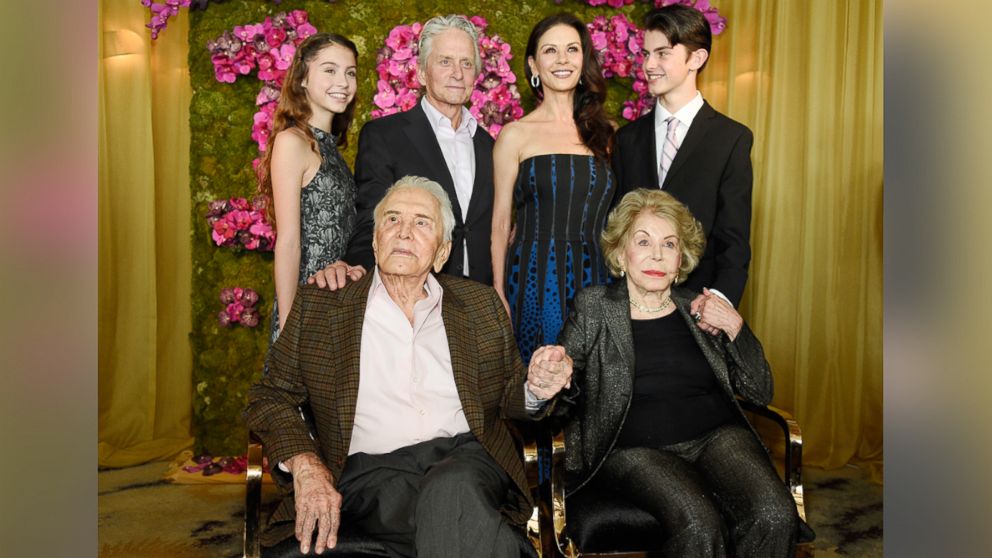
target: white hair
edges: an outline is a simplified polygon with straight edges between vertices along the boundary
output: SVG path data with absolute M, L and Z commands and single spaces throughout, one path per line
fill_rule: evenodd
M 386 190 L 385 194 L 373 210 L 374 226 L 378 228 L 384 209 L 384 204 L 387 198 L 396 190 L 403 188 L 418 189 L 430 193 L 437 201 L 440 209 L 441 237 L 442 242 L 450 242 L 455 224 L 455 218 L 449 196 L 439 183 L 423 177 L 409 175 L 401 178 Z
M 442 32 L 451 29 L 458 29 L 468 34 L 471 40 L 474 56 L 474 63 L 476 72 L 481 71 L 481 59 L 478 46 L 478 33 L 476 28 L 465 16 L 449 14 L 444 16 L 436 16 L 427 21 L 422 28 L 418 45 L 419 50 L 418 59 L 418 64 L 420 68 L 425 70 L 431 49 L 434 37 Z

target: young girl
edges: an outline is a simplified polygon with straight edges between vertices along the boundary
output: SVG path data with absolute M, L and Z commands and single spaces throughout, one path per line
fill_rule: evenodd
M 285 78 L 268 145 L 258 168 L 259 191 L 270 198 L 269 217 L 278 232 L 275 247 L 274 281 L 275 287 L 271 333 L 271 342 L 275 341 L 288 316 L 297 288 L 317 272 L 338 261 L 345 252 L 355 221 L 356 214 L 355 203 L 356 189 L 353 176 L 337 148 L 346 146 L 346 137 L 355 109 L 357 47 L 347 38 L 331 33 L 319 33 L 308 38 L 299 45 Z M 349 278 L 356 280 L 366 272 L 363 267 L 344 264 Z

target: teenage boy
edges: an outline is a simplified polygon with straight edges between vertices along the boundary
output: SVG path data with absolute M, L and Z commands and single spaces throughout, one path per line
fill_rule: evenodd
M 644 19 L 643 71 L 651 93 L 657 100 L 654 110 L 619 130 L 612 160 L 621 195 L 635 188 L 662 188 L 687 205 L 703 227 L 707 242 L 706 250 L 699 264 L 683 285 L 701 294 L 693 303 L 693 312 L 707 296 L 719 295 L 738 307 L 747 280 L 750 257 L 750 235 L 752 172 L 750 157 L 753 135 L 747 127 L 714 110 L 697 90 L 697 77 L 708 61 L 712 39 L 709 24 L 700 11 L 681 5 L 671 5 L 651 11 Z M 719 331 L 702 322 L 699 327 L 712 333 Z

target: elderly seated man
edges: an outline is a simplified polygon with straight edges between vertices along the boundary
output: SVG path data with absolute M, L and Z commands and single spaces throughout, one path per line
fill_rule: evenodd
M 436 182 L 408 175 L 393 185 L 375 209 L 373 249 L 376 261 L 374 272 L 335 292 L 312 285 L 302 287 L 294 301 L 286 326 L 268 355 L 269 373 L 250 390 L 246 416 L 249 427 L 263 440 L 275 475 L 291 474 L 293 493 L 285 498 L 273 514 L 262 541 L 268 547 L 295 534 L 303 554 L 335 547 L 338 527 L 345 522 L 380 540 L 394 556 L 447 557 L 520 556 L 527 544 L 511 524 L 522 525 L 528 516 L 529 498 L 522 463 L 504 419 L 535 419 L 546 412 L 525 385 L 525 373 L 506 312 L 494 290 L 477 282 L 430 272 L 440 270 L 449 256 L 454 219 L 449 198 Z M 554 383 L 567 384 L 571 372 L 562 370 L 564 363 L 543 359 L 530 365 L 560 369 Z M 297 408 L 306 403 L 312 408 L 314 437 Z

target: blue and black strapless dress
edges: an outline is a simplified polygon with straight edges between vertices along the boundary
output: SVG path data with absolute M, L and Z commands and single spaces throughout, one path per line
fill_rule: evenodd
M 520 163 L 514 194 L 516 213 L 516 233 L 507 255 L 505 292 L 510 306 L 515 335 L 525 366 L 537 347 L 547 344 L 555 344 L 573 298 L 580 288 L 608 282 L 608 273 L 599 242 L 616 190 L 616 182 L 608 165 L 590 155 L 546 154 L 528 158 Z

